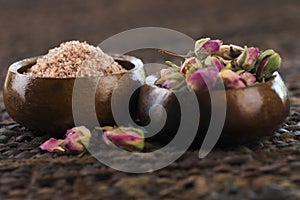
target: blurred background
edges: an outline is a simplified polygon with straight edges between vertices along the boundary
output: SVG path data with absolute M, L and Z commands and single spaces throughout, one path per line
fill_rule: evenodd
M 184 1 L 180 0 L 166 1 L 114 0 L 90 0 L 86 1 L 78 0 L 0 0 L 0 86 L 3 86 L 5 76 L 9 65 L 15 61 L 28 57 L 35 56 L 47 53 L 48 49 L 56 46 L 64 41 L 76 39 L 96 45 L 114 34 L 133 28 L 151 26 L 169 28 L 182 32 L 195 39 L 207 36 L 214 38 L 222 39 L 226 43 L 236 43 L 242 45 L 246 44 L 256 46 L 262 49 L 272 48 L 281 53 L 285 63 L 289 60 L 297 60 L 300 50 L 300 17 L 299 13 L 300 7 L 300 1 L 296 0 L 254 0 L 250 1 L 230 0 L 223 1 L 217 0 L 196 0 Z M 146 62 L 153 61 L 153 57 L 145 56 L 141 58 Z

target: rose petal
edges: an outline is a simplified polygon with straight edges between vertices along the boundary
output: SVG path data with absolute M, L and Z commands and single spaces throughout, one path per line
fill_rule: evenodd
M 45 150 L 49 152 L 64 152 L 65 150 L 63 146 L 64 142 L 65 141 L 61 139 L 57 139 L 51 138 L 39 146 L 43 150 Z

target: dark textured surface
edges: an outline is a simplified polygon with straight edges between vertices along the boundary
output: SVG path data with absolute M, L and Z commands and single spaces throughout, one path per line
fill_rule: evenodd
M 282 74 L 290 91 L 292 103 L 292 111 L 288 121 L 272 136 L 253 144 L 236 148 L 216 149 L 203 160 L 198 160 L 197 151 L 188 152 L 176 162 L 164 169 L 152 173 L 136 175 L 119 172 L 104 166 L 88 154 L 81 158 L 71 155 L 44 153 L 37 148 L 46 138 L 14 123 L 2 108 L 0 118 L 0 199 L 156 199 L 160 198 L 169 199 L 247 199 L 300 199 L 300 123 L 300 93 L 299 76 L 300 64 L 299 58 L 300 52 L 299 32 L 300 17 L 299 13 L 300 2 L 296 0 L 281 1 L 277 0 L 255 1 L 236 1 L 232 0 L 222 1 L 180 1 L 149 1 L 145 3 L 138 0 L 128 1 L 114 1 L 44 0 L 0 0 L 0 69 L 2 86 L 8 65 L 17 60 L 46 53 L 48 49 L 66 40 L 75 39 L 86 40 L 96 45 L 106 38 L 121 31 L 142 26 L 160 26 L 175 29 L 196 38 L 207 36 L 223 39 L 227 43 L 233 43 L 254 45 L 264 49 L 273 48 L 280 52 L 284 59 Z M 145 62 L 159 60 L 147 52 L 140 55 L 151 55 L 142 57 Z

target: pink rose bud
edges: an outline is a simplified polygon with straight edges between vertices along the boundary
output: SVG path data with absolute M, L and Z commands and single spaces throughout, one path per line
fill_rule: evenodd
M 155 84 L 160 86 L 164 88 L 170 89 L 174 89 L 175 90 L 180 88 L 185 84 L 185 80 L 183 74 L 175 70 L 171 70 L 174 68 L 169 68 L 161 70 L 161 77 L 157 80 L 156 80 Z
M 171 67 L 167 67 L 169 68 L 163 69 L 160 71 L 160 76 L 163 77 L 164 77 L 175 74 L 176 73 L 178 73 L 178 71 Z
M 214 56 L 208 57 L 208 62 L 211 62 L 208 64 L 215 68 L 219 70 L 217 71 L 220 71 L 225 67 L 224 64 L 219 57 Z
M 64 142 L 65 141 L 61 139 L 57 139 L 51 138 L 39 146 L 43 150 L 45 150 L 49 152 L 65 152 Z
M 64 141 L 65 147 L 70 151 L 80 153 L 78 152 L 83 152 L 85 148 L 85 146 L 89 145 L 89 140 L 90 142 L 91 135 L 90 131 L 86 127 L 82 126 L 78 127 L 75 127 L 67 131 L 65 140 Z
M 202 66 L 201 62 L 195 57 L 190 57 L 192 58 L 187 58 L 183 64 L 182 65 L 180 69 L 180 72 L 184 74 L 186 74 L 189 69 L 192 68 L 201 68 Z
M 218 70 L 213 68 L 200 68 L 191 73 L 189 77 L 187 77 L 187 82 L 189 87 L 194 90 L 197 91 L 206 91 L 209 89 L 211 89 L 216 85 L 218 73 Z
M 252 74 L 248 72 L 245 72 L 241 74 L 240 77 L 243 82 L 248 86 L 249 86 L 253 85 L 256 81 L 256 77 Z
M 259 56 L 256 66 L 256 75 L 258 80 L 267 79 L 272 77 L 274 72 L 279 70 L 281 63 L 281 58 L 279 54 L 274 51 L 270 49 L 265 51 Z
M 212 40 L 209 38 L 203 38 L 205 39 L 201 39 L 197 41 L 196 40 L 195 47 L 194 51 L 196 55 L 199 59 L 202 59 L 208 56 L 209 55 L 213 54 L 219 51 L 220 47 L 223 43 L 223 41 L 219 40 Z
M 255 65 L 257 60 L 260 53 L 260 50 L 258 48 L 250 47 L 251 48 L 246 48 L 237 58 L 235 62 L 239 66 L 243 69 L 247 71 L 249 71 L 253 69 Z
M 178 80 L 172 79 L 168 80 L 165 80 L 161 85 L 161 87 L 168 89 L 173 89 L 177 88 L 178 83 L 179 84 Z
M 104 142 L 109 145 L 112 144 L 125 150 L 130 151 L 139 151 L 143 150 L 144 146 L 144 135 L 143 131 L 135 128 L 127 127 L 120 127 L 116 128 L 110 127 L 105 127 L 103 128 L 104 132 L 102 136 Z
M 239 75 L 231 70 L 225 69 L 220 72 L 220 74 L 222 78 L 226 89 L 233 89 L 242 88 L 246 87 L 246 85 L 241 79 Z

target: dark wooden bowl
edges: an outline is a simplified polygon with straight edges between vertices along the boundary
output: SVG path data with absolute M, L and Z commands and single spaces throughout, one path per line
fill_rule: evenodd
M 37 56 L 14 63 L 9 68 L 4 87 L 3 95 L 6 109 L 12 119 L 28 128 L 55 135 L 61 136 L 70 128 L 74 126 L 74 120 L 72 110 L 72 101 L 73 87 L 75 82 L 75 78 L 42 78 L 25 75 L 22 73 L 37 62 Z M 124 93 L 129 92 L 121 85 L 117 83 L 126 73 L 126 81 L 121 82 L 126 85 L 143 84 L 145 78 L 143 64 L 140 59 L 131 56 L 123 55 L 112 55 L 116 61 L 129 71 L 125 73 L 115 74 L 101 77 L 95 91 L 95 102 L 97 117 L 101 125 L 110 125 L 114 124 L 114 120 L 111 108 L 111 96 L 114 89 L 121 87 Z M 88 83 L 88 78 L 77 78 L 76 81 L 82 81 Z M 131 101 L 137 102 L 138 95 L 136 92 Z
M 276 72 L 276 78 L 265 83 L 250 87 L 238 89 L 234 89 L 226 90 L 227 106 L 227 110 L 224 125 L 218 144 L 222 146 L 235 145 L 243 144 L 257 140 L 262 137 L 271 135 L 285 120 L 289 113 L 290 106 L 288 92 L 279 74 Z M 146 139 L 164 144 L 169 143 L 176 134 L 178 128 L 180 123 L 180 105 L 174 94 L 170 90 L 158 87 L 153 84 L 157 78 L 157 74 L 147 77 L 145 85 L 141 87 L 139 102 L 139 116 L 141 125 L 146 125 L 151 122 L 148 113 L 152 105 L 159 104 L 165 108 L 167 115 L 166 123 L 160 132 L 153 136 Z M 211 100 L 208 92 L 195 91 L 198 100 L 200 112 L 199 129 L 191 147 L 198 148 L 202 143 L 208 129 L 211 117 Z M 210 93 L 216 100 L 215 106 L 222 106 L 224 103 L 224 93 L 217 90 Z M 163 115 L 156 110 L 156 114 L 152 118 L 151 124 L 160 121 L 159 117 Z

